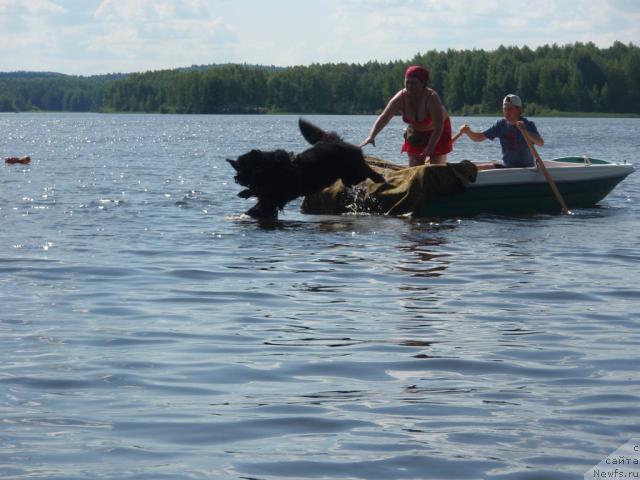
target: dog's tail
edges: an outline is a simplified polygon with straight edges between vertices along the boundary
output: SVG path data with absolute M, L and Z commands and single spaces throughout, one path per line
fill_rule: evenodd
M 343 142 L 342 138 L 335 132 L 327 132 L 300 117 L 299 122 L 299 128 L 303 136 L 310 144 L 314 145 L 320 142 Z

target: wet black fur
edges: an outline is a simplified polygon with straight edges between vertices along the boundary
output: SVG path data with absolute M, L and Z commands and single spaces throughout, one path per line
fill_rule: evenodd
M 359 147 L 345 142 L 334 132 L 327 132 L 300 118 L 299 125 L 302 136 L 314 146 L 297 155 L 283 150 L 268 151 L 252 150 L 234 160 L 226 159 L 236 171 L 235 182 L 247 188 L 238 194 L 241 198 L 257 197 L 257 203 L 245 213 L 256 218 L 277 218 L 277 214 L 287 203 L 296 198 L 312 194 L 331 185 L 340 178 L 346 186 L 355 185 L 369 178 L 378 183 L 384 183 L 384 178 L 368 166 Z

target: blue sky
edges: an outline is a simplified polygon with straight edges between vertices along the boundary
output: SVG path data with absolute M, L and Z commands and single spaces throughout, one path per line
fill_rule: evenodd
M 416 54 L 434 49 L 494 49 L 501 45 L 534 47 L 554 43 L 592 42 L 601 47 L 609 47 L 615 40 L 640 45 L 640 0 L 538 0 L 534 2 L 481 0 L 470 1 L 410 0 L 113 0 L 0 0 L 0 71 L 31 70 L 87 75 L 117 72 L 143 71 L 203 64 L 232 62 L 282 66 L 337 62 L 362 63 L 369 61 L 408 60 Z

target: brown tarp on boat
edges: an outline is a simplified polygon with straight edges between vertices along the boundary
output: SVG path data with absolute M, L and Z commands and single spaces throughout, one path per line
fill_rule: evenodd
M 465 191 L 468 184 L 476 181 L 477 167 L 467 159 L 459 163 L 413 167 L 404 167 L 386 162 L 374 157 L 366 157 L 367 163 L 386 178 L 387 184 L 374 183 L 370 180 L 352 188 L 348 188 L 339 180 L 332 185 L 315 194 L 305 197 L 301 207 L 302 213 L 318 214 L 369 213 L 396 215 L 412 215 L 421 210 L 428 201 L 434 197 L 459 194 Z

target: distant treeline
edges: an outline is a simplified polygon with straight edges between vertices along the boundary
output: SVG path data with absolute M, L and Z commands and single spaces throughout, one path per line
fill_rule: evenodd
M 0 73 L 0 111 L 71 111 L 78 112 L 99 111 L 103 110 L 103 99 L 107 86 L 126 76 L 122 75 L 106 75 L 87 77 L 70 76 L 57 73 L 27 72 L 17 72 L 13 73 Z
M 431 70 L 431 86 L 439 92 L 447 109 L 454 114 L 496 113 L 500 110 L 502 97 L 508 92 L 516 92 L 524 99 L 528 115 L 555 112 L 640 113 L 640 47 L 616 42 L 611 47 L 602 49 L 591 43 L 562 46 L 546 45 L 533 50 L 527 47 L 501 47 L 493 51 L 473 50 L 428 51 L 409 60 L 385 63 L 371 62 L 364 64 L 318 64 L 282 68 L 231 64 L 127 74 L 80 77 L 49 73 L 0 73 L 0 111 L 72 111 L 198 113 L 222 113 L 275 112 L 343 114 L 370 114 L 379 112 L 393 94 L 402 86 L 404 69 L 410 64 L 421 64 Z

